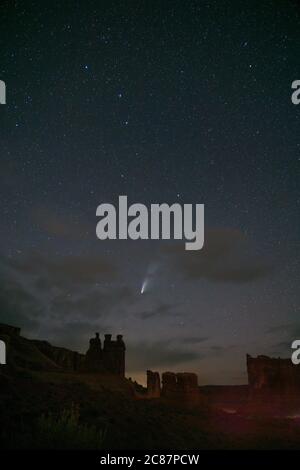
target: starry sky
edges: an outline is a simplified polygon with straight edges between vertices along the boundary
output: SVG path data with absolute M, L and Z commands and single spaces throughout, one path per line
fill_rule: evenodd
M 143 382 L 146 369 L 197 372 L 201 384 L 238 384 L 246 382 L 245 353 L 290 357 L 290 343 L 300 335 L 299 304 L 299 223 L 300 108 L 291 103 L 291 83 L 300 77 L 300 9 L 294 1 L 193 1 L 67 1 L 62 2 L 2 1 L 0 8 L 0 79 L 6 82 L 8 104 L 0 106 L 0 190 L 1 194 L 0 265 L 0 321 L 21 326 L 25 336 L 47 339 L 54 344 L 85 351 L 92 333 L 123 333 L 127 344 L 127 374 Z M 179 242 L 115 240 L 101 241 L 96 238 L 96 207 L 105 201 L 116 204 L 121 194 L 127 195 L 130 203 L 205 203 L 205 245 L 202 251 L 187 252 Z M 146 279 L 147 289 L 140 293 Z

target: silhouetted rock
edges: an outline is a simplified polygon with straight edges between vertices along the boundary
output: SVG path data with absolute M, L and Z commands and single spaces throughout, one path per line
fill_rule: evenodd
M 164 372 L 162 375 L 162 396 L 167 399 L 180 403 L 188 405 L 195 405 L 199 403 L 200 397 L 200 391 L 198 385 L 198 379 L 196 374 L 192 373 L 182 373 Z
M 298 398 L 300 390 L 300 368 L 292 363 L 291 359 L 271 358 L 267 356 L 261 355 L 254 358 L 247 354 L 247 368 L 250 393 L 251 398 L 266 398 L 276 397 L 287 398 Z
M 20 334 L 20 328 L 4 324 L 0 324 L 0 339 L 4 341 L 7 347 L 7 361 L 9 367 L 21 367 L 36 370 L 53 370 L 53 369 L 78 372 L 96 372 L 109 373 L 123 377 L 125 376 L 125 345 L 122 335 L 117 335 L 116 340 L 112 340 L 112 335 L 105 335 L 104 348 L 101 347 L 101 341 L 98 332 L 90 341 L 89 348 L 86 355 L 65 348 L 54 346 L 46 341 L 25 339 Z
M 159 398 L 161 395 L 160 376 L 158 372 L 152 372 L 151 370 L 147 370 L 147 397 L 150 398 Z
M 117 335 L 116 340 L 112 340 L 112 334 L 105 334 L 104 344 L 102 349 L 101 341 L 98 333 L 96 333 L 94 338 L 90 339 L 89 349 L 86 354 L 84 366 L 83 368 L 89 371 L 108 372 L 124 377 L 125 375 L 125 350 L 126 350 L 122 335 Z
M 35 340 L 28 340 L 37 347 L 39 351 L 52 361 L 60 368 L 65 370 L 74 371 L 83 370 L 85 365 L 85 359 L 84 355 L 74 351 L 65 348 L 53 346 L 49 342 L 45 341 Z

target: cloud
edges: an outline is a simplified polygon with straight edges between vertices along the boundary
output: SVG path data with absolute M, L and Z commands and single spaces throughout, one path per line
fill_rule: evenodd
M 291 347 L 292 342 L 296 339 L 300 339 L 300 323 L 286 323 L 285 324 L 277 325 L 266 330 L 266 334 L 270 335 L 274 341 L 271 347 L 271 353 L 274 355 L 286 355 L 290 358 L 292 350 Z
M 268 275 L 271 271 L 271 267 L 269 263 L 257 254 L 244 234 L 240 230 L 226 229 L 206 230 L 204 248 L 198 251 L 185 251 L 182 244 L 176 244 L 164 248 L 164 252 L 167 256 L 168 262 L 183 274 L 186 279 L 191 280 L 206 279 L 215 282 L 223 282 L 244 283 L 254 281 Z
M 147 311 L 139 312 L 135 316 L 145 320 L 147 320 L 156 317 L 166 317 L 171 316 L 169 317 L 179 316 L 180 314 L 175 312 L 176 308 L 178 308 L 178 304 L 177 306 L 171 304 L 161 303 Z
M 29 329 L 33 329 L 37 327 L 39 323 L 39 317 L 42 315 L 42 311 L 34 296 L 28 292 L 18 283 L 16 281 L 1 279 L 0 296 L 0 322 Z
M 222 356 L 238 347 L 237 345 L 229 345 L 225 346 L 219 345 L 213 345 L 209 347 L 210 352 L 208 355 L 212 357 L 215 356 Z
M 282 357 L 286 356 L 291 357 L 292 351 L 291 347 L 292 341 L 281 341 L 279 342 L 274 344 L 271 349 L 271 354 L 273 355 Z
M 209 340 L 209 337 L 204 337 L 193 336 L 189 337 L 181 338 L 180 340 L 182 343 L 189 344 L 193 345 L 201 343 L 206 341 Z
M 56 237 L 64 238 L 70 240 L 80 240 L 86 237 L 91 231 L 91 230 L 95 230 L 95 226 L 90 225 L 84 220 L 79 221 L 73 219 L 68 215 L 60 216 L 54 209 L 52 210 L 44 206 L 40 206 L 35 208 L 32 214 L 33 221 L 39 226 L 40 230 L 44 231 L 47 234 Z
M 51 302 L 51 308 L 58 316 L 62 314 L 66 316 L 71 315 L 83 315 L 91 320 L 108 315 L 112 310 L 112 309 L 120 304 L 125 305 L 130 302 L 133 297 L 130 289 L 123 287 L 111 289 L 106 290 L 102 289 L 90 289 L 83 294 L 79 294 L 74 291 L 72 295 L 70 294 L 61 293 L 53 298 Z
M 147 369 L 164 367 L 165 368 L 177 366 L 181 367 L 181 364 L 195 361 L 203 359 L 222 356 L 235 350 L 239 346 L 235 345 L 221 346 L 223 345 L 211 345 L 201 346 L 201 350 L 192 348 L 207 341 L 209 337 L 187 337 L 185 338 L 173 338 L 166 340 L 161 340 L 150 343 L 141 342 L 131 343 L 127 351 L 127 361 L 130 366 L 130 370 L 135 371 L 141 371 Z
M 284 324 L 276 325 L 267 329 L 265 333 L 273 335 L 274 334 L 281 333 L 281 336 L 288 336 L 288 337 L 297 339 L 298 336 L 300 339 L 300 324 L 298 323 L 286 323 Z
M 269 346 L 270 354 L 278 356 L 285 356 L 290 357 L 292 351 L 291 347 L 292 343 L 295 339 L 300 339 L 300 323 L 281 323 L 283 324 L 273 326 L 267 329 L 266 333 L 269 337 L 268 342 Z
M 78 321 L 68 321 L 64 322 L 63 326 L 50 327 L 47 333 L 47 339 L 54 345 L 65 347 L 85 353 L 89 346 L 89 341 L 91 337 L 93 337 L 96 331 L 100 333 L 102 342 L 104 338 L 104 334 L 112 332 L 112 327 L 100 318 L 96 322 L 92 323 L 89 319 L 85 320 L 84 318 Z
M 59 286 L 66 283 L 81 284 L 85 284 L 96 283 L 105 280 L 113 280 L 116 276 L 116 269 L 106 258 L 98 256 L 65 256 L 53 255 L 46 257 L 39 254 L 31 254 L 25 257 L 20 257 L 8 260 L 5 262 L 8 267 L 25 275 L 34 276 L 39 280 L 45 281 L 44 288 L 48 288 L 49 284 Z
M 107 317 L 115 313 L 119 314 L 121 304 L 123 309 L 132 302 L 133 296 L 131 290 L 125 286 L 109 282 L 116 279 L 116 270 L 106 259 L 98 257 L 71 256 L 65 257 L 52 256 L 47 259 L 43 256 L 35 254 L 26 257 L 10 258 L 2 258 L 0 266 L 0 321 L 25 328 L 27 334 L 37 334 L 41 337 L 53 338 L 60 343 L 63 338 L 67 340 L 65 347 L 75 342 L 74 330 L 78 331 L 79 335 L 77 343 L 82 344 L 84 332 L 97 330 L 108 324 Z
M 131 344 L 127 352 L 127 360 L 130 365 L 130 369 L 134 371 L 138 371 L 156 367 L 167 367 L 199 359 L 201 356 L 198 352 L 185 350 L 177 347 L 170 341 L 157 341 L 150 343 L 140 342 Z

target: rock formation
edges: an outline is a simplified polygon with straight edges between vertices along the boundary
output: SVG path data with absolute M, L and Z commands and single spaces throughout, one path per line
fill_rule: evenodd
M 248 379 L 250 391 L 250 396 L 254 398 L 275 396 L 283 398 L 287 398 L 298 397 L 300 390 L 300 368 L 292 363 L 291 359 L 271 358 L 270 357 L 261 355 L 255 358 L 247 354 L 247 365 Z
M 185 405 L 194 405 L 199 404 L 200 394 L 197 375 L 193 373 L 182 373 L 164 372 L 162 375 L 162 386 L 161 386 L 159 373 L 148 370 L 147 373 L 147 398 L 157 398 L 162 397 L 166 400 Z
M 123 377 L 125 376 L 125 352 L 126 348 L 123 339 L 123 335 L 117 335 L 116 340 L 112 340 L 112 334 L 106 334 L 105 337 L 103 350 L 102 355 L 103 353 L 103 360 L 104 368 L 112 373 L 119 375 Z
M 51 345 L 48 341 L 35 340 L 31 340 L 32 344 L 34 344 L 37 348 L 37 349 L 58 366 L 66 370 L 74 371 L 83 370 L 85 366 L 85 356 L 75 351 L 70 350 L 66 348 L 58 347 Z
M 109 373 L 123 377 L 125 376 L 125 345 L 122 335 L 117 335 L 116 340 L 112 340 L 112 335 L 109 334 L 105 335 L 104 345 L 102 349 L 100 337 L 98 332 L 90 341 L 89 348 L 86 355 L 65 348 L 53 346 L 48 341 L 34 340 L 29 340 L 20 336 L 20 328 L 4 324 L 0 324 L 0 340 L 4 341 L 7 347 L 7 357 L 9 366 L 23 367 L 38 370 L 49 370 L 60 369 L 68 371 L 81 372 L 96 372 Z
M 161 395 L 161 393 L 160 376 L 158 372 L 152 372 L 151 370 L 147 370 L 147 397 L 150 398 L 159 398 Z
M 63 369 L 81 372 L 99 372 L 104 373 L 106 372 L 125 377 L 125 344 L 122 338 L 122 335 L 117 335 L 116 340 L 112 340 L 112 335 L 106 333 L 103 348 L 102 347 L 101 340 L 98 331 L 94 337 L 90 339 L 89 348 L 85 356 L 77 352 L 69 350 L 65 348 L 56 347 L 45 341 L 31 340 L 41 352 L 56 364 Z
M 195 405 L 199 403 L 200 396 L 198 384 L 198 378 L 196 374 L 192 373 L 178 373 L 166 372 L 162 374 L 162 396 L 168 399 L 176 402 L 185 404 L 190 405 Z

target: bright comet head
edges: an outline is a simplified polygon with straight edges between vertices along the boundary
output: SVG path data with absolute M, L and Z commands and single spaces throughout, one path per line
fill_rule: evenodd
M 142 285 L 141 290 L 141 294 L 143 294 L 144 293 L 147 286 L 147 281 L 149 280 L 145 279 Z

